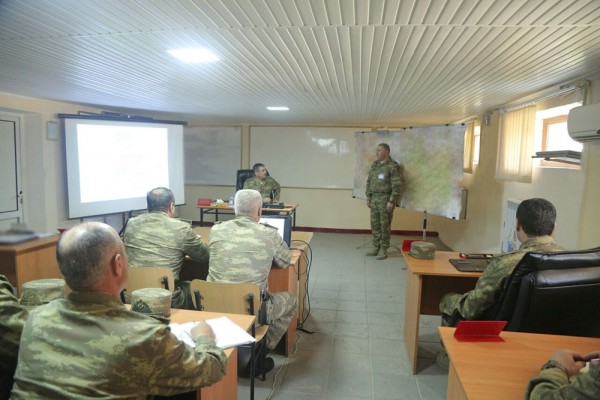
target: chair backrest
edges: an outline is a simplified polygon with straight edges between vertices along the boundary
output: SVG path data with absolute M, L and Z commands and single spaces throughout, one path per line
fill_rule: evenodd
M 251 169 L 243 169 L 237 171 L 236 186 L 236 191 L 243 189 L 244 184 L 247 179 L 254 176 L 254 171 Z
M 143 288 L 163 288 L 173 292 L 175 288 L 173 272 L 169 267 L 128 267 L 128 275 L 127 292 L 129 296 L 135 290 Z
M 505 330 L 525 332 L 563 335 L 600 337 L 600 263 L 600 248 L 586 250 L 550 253 L 531 252 L 526 254 L 513 271 L 507 282 L 507 286 L 490 319 L 508 321 Z
M 260 290 L 258 286 L 252 283 L 227 283 L 211 282 L 195 279 L 190 283 L 190 289 L 195 308 L 204 311 L 228 313 L 257 315 L 260 307 Z M 249 302 L 252 297 L 253 303 Z M 200 299 L 200 304 L 197 303 Z

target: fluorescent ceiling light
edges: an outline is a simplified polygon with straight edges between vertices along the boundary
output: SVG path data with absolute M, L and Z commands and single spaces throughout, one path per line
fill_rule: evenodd
M 282 106 L 270 106 L 266 108 L 271 111 L 288 111 L 289 109 L 288 107 Z
M 205 48 L 182 48 L 180 49 L 176 49 L 168 50 L 168 53 L 179 60 L 185 63 L 203 63 L 210 62 L 219 61 L 219 58 L 213 53 L 209 50 Z

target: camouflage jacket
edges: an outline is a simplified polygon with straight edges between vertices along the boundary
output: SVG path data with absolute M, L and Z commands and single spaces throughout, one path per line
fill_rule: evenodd
M 262 183 L 258 178 L 254 176 L 246 180 L 243 187 L 245 189 L 251 189 L 256 190 L 260 192 L 263 198 L 270 198 L 272 190 L 273 191 L 274 201 L 279 203 L 280 193 L 281 189 L 279 183 L 269 176 L 266 176 Z
M 141 266 L 169 267 L 173 270 L 175 282 L 179 280 L 179 275 L 186 254 L 195 261 L 206 262 L 208 258 L 208 250 L 201 238 L 191 227 L 189 223 L 170 217 L 164 212 L 151 212 L 129 219 L 124 235 L 124 243 L 130 266 Z
M 275 228 L 257 223 L 253 218 L 245 216 L 239 216 L 232 220 L 216 224 L 211 228 L 209 236 L 209 249 L 210 253 L 208 281 L 223 282 L 252 282 L 258 285 L 263 290 L 268 290 L 268 276 L 272 265 L 282 268 L 289 266 L 291 259 L 291 253 L 287 245 L 282 239 Z
M 575 378 L 570 382 L 566 374 L 561 370 L 556 368 L 552 368 L 541 371 L 540 375 L 532 379 L 527 387 L 526 400 L 556 400 L 579 399 L 600 399 L 600 365 L 590 368 L 589 372 L 581 374 Z
M 375 161 L 371 166 L 368 175 L 366 187 L 366 191 L 367 201 L 370 202 L 373 195 L 382 195 L 389 196 L 388 200 L 396 205 L 399 201 L 404 190 L 404 167 L 389 157 L 385 162 Z
M 550 252 L 563 250 L 554 241 L 552 237 L 548 236 L 542 236 L 529 239 L 523 243 L 517 251 L 497 256 L 492 259 L 487 266 L 483 274 L 478 280 L 474 289 L 464 294 L 451 293 L 444 296 L 440 303 L 440 310 L 443 314 L 452 315 L 455 309 L 459 312 L 462 317 L 468 320 L 473 320 L 480 319 L 488 309 L 489 309 L 498 301 L 505 286 L 508 278 L 518 263 L 527 252 L 534 251 Z
M 33 310 L 24 328 L 12 395 L 11 399 L 145 399 L 150 395 L 171 395 L 192 390 L 215 383 L 224 377 L 227 360 L 223 351 L 217 347 L 213 339 L 206 337 L 198 338 L 195 349 L 178 340 L 167 326 L 148 316 L 127 310 L 117 299 L 107 294 L 96 292 L 72 292 L 67 298 L 56 300 Z
M 24 307 L 20 306 L 17 299 L 14 294 L 12 285 L 7 280 L 4 275 L 0 275 L 0 399 L 7 399 L 10 391 L 16 366 L 20 339 L 22 330 L 28 315 L 28 311 Z

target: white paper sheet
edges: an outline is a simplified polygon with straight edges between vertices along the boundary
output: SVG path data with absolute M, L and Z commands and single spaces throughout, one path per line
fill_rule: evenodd
M 220 317 L 218 318 L 206 320 L 206 322 L 214 331 L 216 338 L 216 343 L 219 348 L 224 349 L 250 343 L 257 341 L 253 337 L 228 318 L 226 317 Z M 173 334 L 180 340 L 194 348 L 195 346 L 195 342 L 191 336 L 191 330 L 196 324 L 196 322 L 189 322 L 183 324 L 173 323 L 169 325 Z

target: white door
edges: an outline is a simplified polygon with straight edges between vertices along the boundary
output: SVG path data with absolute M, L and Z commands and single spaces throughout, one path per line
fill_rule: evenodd
M 0 113 L 0 230 L 10 229 L 11 223 L 23 221 L 22 204 L 22 197 L 20 173 L 20 145 L 19 141 L 20 131 L 20 121 L 19 117 Z

